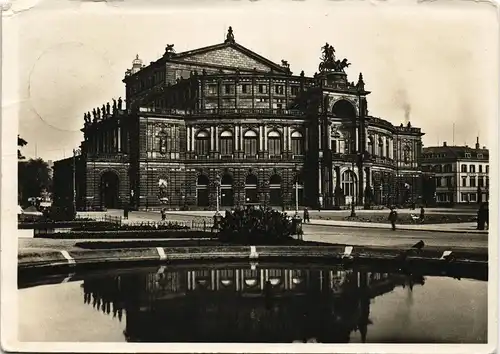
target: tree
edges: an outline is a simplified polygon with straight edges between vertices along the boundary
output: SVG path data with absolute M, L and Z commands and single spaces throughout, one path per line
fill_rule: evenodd
M 23 146 L 27 145 L 27 141 L 22 138 L 18 135 L 18 139 L 17 143 L 18 147 L 25 147 Z M 18 159 L 21 160 L 25 159 L 25 158 L 21 153 L 20 149 L 18 149 Z
M 43 159 L 39 158 L 35 159 L 30 159 L 25 162 L 18 162 L 18 184 L 20 199 L 21 203 L 26 203 L 29 197 L 39 197 L 43 191 L 47 191 L 51 190 L 52 184 L 52 180 L 49 171 L 49 166 Z

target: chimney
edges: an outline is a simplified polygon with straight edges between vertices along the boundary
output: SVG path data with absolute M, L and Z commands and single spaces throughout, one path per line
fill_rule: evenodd
M 477 138 L 475 148 L 478 149 L 480 149 L 479 138 L 478 136 Z
M 446 141 L 443 142 L 443 147 L 446 147 L 447 145 Z

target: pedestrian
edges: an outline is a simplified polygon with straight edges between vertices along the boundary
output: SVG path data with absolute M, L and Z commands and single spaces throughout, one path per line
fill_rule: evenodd
M 425 217 L 425 212 L 423 204 L 420 209 L 420 216 L 419 221 L 422 223 L 423 222 Z
M 166 212 L 165 208 L 162 208 L 161 211 L 161 217 L 162 221 L 165 221 L 166 219 Z
M 310 220 L 309 212 L 306 206 L 304 209 L 303 215 L 304 223 L 309 223 L 310 221 Z
M 321 211 L 323 204 L 323 197 L 321 194 L 318 199 L 318 212 L 322 212 Z
M 388 219 L 391 223 L 392 229 L 394 232 L 396 229 L 396 223 L 398 215 L 397 214 L 396 209 L 395 211 L 394 207 L 391 207 L 390 212 Z
M 128 219 L 129 209 L 128 205 L 126 204 L 125 203 L 124 210 L 124 219 Z

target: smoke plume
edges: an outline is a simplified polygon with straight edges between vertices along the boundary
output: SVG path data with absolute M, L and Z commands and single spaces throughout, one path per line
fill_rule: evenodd
M 405 89 L 398 89 L 395 94 L 395 102 L 397 106 L 401 108 L 404 112 L 404 123 L 405 125 L 409 123 L 410 122 L 411 106 L 409 102 L 409 100 L 407 92 Z

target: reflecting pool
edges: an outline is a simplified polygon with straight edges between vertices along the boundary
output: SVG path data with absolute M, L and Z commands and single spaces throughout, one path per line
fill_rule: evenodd
M 260 266 L 239 264 L 215 268 L 193 265 L 189 268 L 177 266 L 164 266 L 103 275 L 88 275 L 81 280 L 32 287 L 19 290 L 19 341 L 162 342 L 264 342 L 287 343 L 294 342 L 357 343 L 487 343 L 487 282 L 477 280 L 395 273 L 383 273 L 364 268 L 350 269 L 334 266 L 281 267 L 275 264 Z

